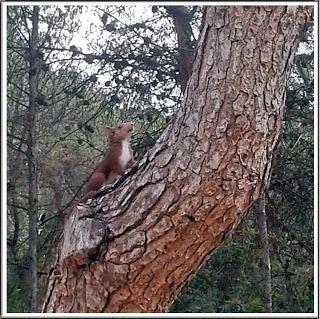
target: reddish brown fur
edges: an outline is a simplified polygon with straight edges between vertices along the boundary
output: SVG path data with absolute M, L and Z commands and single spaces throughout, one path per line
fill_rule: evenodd
M 100 188 L 106 183 L 110 174 L 119 175 L 123 175 L 126 169 L 131 166 L 134 162 L 131 149 L 130 147 L 131 158 L 125 168 L 121 167 L 119 162 L 119 158 L 121 154 L 122 148 L 122 141 L 127 140 L 129 141 L 131 137 L 133 129 L 133 125 L 130 123 L 123 123 L 111 128 L 106 126 L 106 133 L 109 143 L 109 147 L 106 152 L 102 160 L 90 178 L 88 182 L 85 187 L 84 193 L 84 197 L 82 199 L 83 202 L 90 198 Z

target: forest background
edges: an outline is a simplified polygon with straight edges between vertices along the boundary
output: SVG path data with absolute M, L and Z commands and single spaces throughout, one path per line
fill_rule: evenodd
M 202 6 L 169 7 L 163 6 L 60 6 L 40 6 L 38 12 L 31 6 L 8 6 L 7 19 L 7 192 L 8 215 L 7 220 L 7 288 L 8 312 L 29 312 L 33 310 L 34 284 L 36 280 L 38 304 L 41 304 L 47 276 L 59 238 L 62 217 L 74 198 L 80 196 L 82 187 L 105 150 L 104 126 L 130 120 L 136 125 L 133 143 L 136 160 L 141 159 L 145 152 L 152 147 L 180 104 L 188 76 L 188 60 L 196 46 L 201 27 Z M 265 211 L 267 219 L 268 247 L 271 269 L 266 273 L 262 261 L 264 250 L 258 216 L 262 206 L 254 207 L 238 228 L 214 254 L 185 288 L 170 309 L 171 312 L 264 312 L 268 311 L 279 312 L 313 312 L 314 308 L 314 120 L 314 79 L 313 20 L 311 20 L 296 54 L 287 89 L 286 109 L 282 132 L 274 159 L 272 177 L 265 195 Z M 30 111 L 28 103 L 33 93 L 29 81 L 33 62 L 42 69 L 37 75 L 36 107 Z M 37 56 L 30 56 L 30 38 L 38 48 Z M 36 255 L 36 262 L 30 262 L 32 255 Z M 30 275 L 36 269 L 36 279 Z M 264 289 L 271 283 L 271 291 Z

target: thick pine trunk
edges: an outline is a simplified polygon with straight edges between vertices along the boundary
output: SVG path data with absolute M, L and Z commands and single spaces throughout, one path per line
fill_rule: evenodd
M 187 86 L 182 106 L 155 146 L 140 162 L 134 173 L 129 175 L 113 192 L 107 192 L 88 210 L 74 209 L 66 219 L 59 259 L 49 279 L 43 307 L 43 312 L 164 312 L 182 288 L 213 250 L 221 244 L 230 231 L 236 228 L 254 201 L 258 199 L 269 175 L 272 155 L 280 130 L 284 106 L 286 81 L 300 33 L 312 8 L 275 6 L 263 7 L 245 6 L 207 7 L 203 27 L 191 76 Z
M 39 58 L 37 49 L 38 41 L 39 8 L 40 7 L 34 5 L 32 16 L 32 26 L 31 37 L 29 43 L 30 62 L 29 75 L 29 104 L 26 118 L 27 136 L 26 140 L 27 146 L 27 152 L 26 150 L 28 169 L 27 173 L 28 179 L 28 208 L 29 226 L 28 233 L 29 237 L 28 250 L 28 261 L 29 275 L 28 279 L 30 292 L 29 297 L 29 312 L 37 312 L 37 189 L 36 170 L 33 151 L 35 146 L 34 135 L 35 137 L 36 111 L 36 99 L 38 87 Z

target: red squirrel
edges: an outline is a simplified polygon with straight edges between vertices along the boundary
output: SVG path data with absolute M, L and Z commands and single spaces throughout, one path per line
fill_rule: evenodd
M 108 148 L 102 160 L 86 184 L 83 198 L 80 200 L 83 202 L 92 197 L 98 189 L 99 189 L 104 185 L 113 183 L 118 178 L 125 173 L 125 170 L 134 164 L 133 154 L 130 142 L 133 130 L 133 123 L 122 123 L 112 127 L 106 127 L 105 131 L 109 144 Z

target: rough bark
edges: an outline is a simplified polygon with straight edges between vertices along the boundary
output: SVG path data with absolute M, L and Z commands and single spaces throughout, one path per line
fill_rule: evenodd
M 271 267 L 269 249 L 269 244 L 267 227 L 266 208 L 266 203 L 265 196 L 263 193 L 259 200 L 258 211 L 258 227 L 260 247 L 260 265 L 262 280 L 262 290 L 264 298 L 265 304 L 265 308 L 266 312 L 272 312 L 272 292 L 271 271 Z
M 60 253 L 58 260 L 48 282 L 47 291 L 43 306 L 43 312 L 164 312 L 188 280 L 197 270 L 212 251 L 222 243 L 229 232 L 235 229 L 253 202 L 259 198 L 269 174 L 273 150 L 280 132 L 285 96 L 285 86 L 300 32 L 312 10 L 310 7 L 260 6 L 206 7 L 204 26 L 199 42 L 192 73 L 187 86 L 182 106 L 155 145 L 131 172 L 111 189 L 107 189 L 94 201 L 89 209 L 74 209 L 66 219 Z
M 39 60 L 37 47 L 38 43 L 39 6 L 34 6 L 32 16 L 32 27 L 31 36 L 29 42 L 30 59 L 29 74 L 29 102 L 26 119 L 27 135 L 26 141 L 27 147 L 26 153 L 27 157 L 28 195 L 28 215 L 29 219 L 28 234 L 29 235 L 28 244 L 29 281 L 30 296 L 29 297 L 29 308 L 30 312 L 37 312 L 37 189 L 36 170 L 33 150 L 35 146 L 35 142 L 34 138 L 35 134 L 36 114 L 36 100 L 38 85 Z

